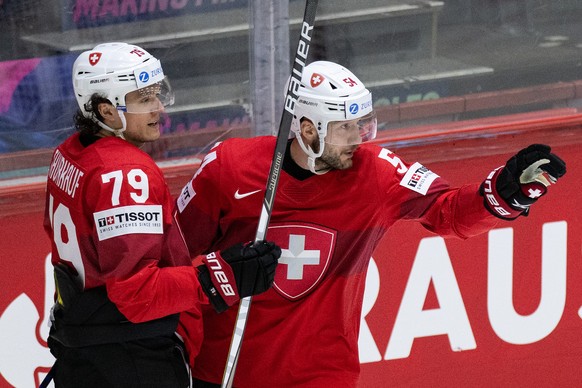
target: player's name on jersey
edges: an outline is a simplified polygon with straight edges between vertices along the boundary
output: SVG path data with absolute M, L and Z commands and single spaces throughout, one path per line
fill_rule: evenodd
M 59 150 L 57 149 L 54 154 L 53 159 L 48 174 L 48 179 L 54 182 L 56 186 L 73 198 L 74 198 L 78 187 L 80 186 L 81 180 L 84 174 L 79 168 L 61 154 Z

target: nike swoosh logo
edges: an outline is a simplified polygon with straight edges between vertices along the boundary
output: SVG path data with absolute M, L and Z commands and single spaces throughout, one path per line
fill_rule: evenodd
M 256 190 L 251 192 L 245 193 L 239 193 L 239 190 L 237 190 L 234 195 L 234 198 L 237 199 L 242 199 L 249 196 L 257 193 L 261 191 L 262 190 Z

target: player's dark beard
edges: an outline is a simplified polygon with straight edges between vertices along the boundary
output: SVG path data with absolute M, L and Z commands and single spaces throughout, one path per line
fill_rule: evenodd
M 317 136 L 316 139 L 313 140 L 311 145 L 310 145 L 314 153 L 319 153 L 320 147 L 319 136 Z
M 330 146 L 324 148 L 322 156 L 316 159 L 315 167 L 316 171 L 323 171 L 332 169 L 336 169 L 340 170 L 350 168 L 352 164 L 347 165 L 340 160 L 341 154 L 340 152 L 335 153 L 329 152 Z M 311 145 L 312 150 L 316 153 L 319 153 L 320 147 L 319 138 L 316 138 Z
M 329 150 L 326 148 L 323 153 L 321 157 L 317 159 L 316 166 L 317 170 L 323 170 L 332 168 L 340 170 L 345 169 L 351 166 L 347 166 L 343 164 L 340 159 L 340 154 L 334 153 L 325 152 Z

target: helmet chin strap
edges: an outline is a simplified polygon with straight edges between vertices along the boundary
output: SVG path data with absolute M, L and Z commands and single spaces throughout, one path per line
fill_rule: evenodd
M 316 158 L 308 157 L 308 165 L 311 172 L 318 175 L 322 175 L 330 171 L 331 169 L 331 167 L 326 168 L 317 170 L 315 168 L 315 159 L 318 159 Z
M 103 129 L 113 133 L 115 136 L 125 140 L 123 133 L 125 130 L 127 125 L 126 123 L 126 119 L 123 111 L 118 111 L 122 124 L 122 128 L 118 129 L 115 129 L 110 127 L 104 123 L 94 117 L 93 118 L 94 121 Z
M 324 142 L 320 140 L 320 153 L 315 153 L 311 147 L 304 144 L 303 139 L 299 135 L 297 139 L 301 148 L 305 153 L 308 157 L 307 162 L 308 167 L 311 172 L 318 175 L 322 175 L 328 172 L 330 168 L 319 170 L 315 170 L 315 165 L 316 159 L 322 155 L 324 147 Z

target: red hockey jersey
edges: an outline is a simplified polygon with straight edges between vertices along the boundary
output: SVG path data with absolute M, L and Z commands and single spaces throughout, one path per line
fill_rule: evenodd
M 52 243 L 52 263 L 63 262 L 76 271 L 78 284 L 86 289 L 105 285 L 109 297 L 126 317 L 133 322 L 143 322 L 163 317 L 189 309 L 197 310 L 201 300 L 207 303 L 197 280 L 197 274 L 172 216 L 174 204 L 160 169 L 148 155 L 126 141 L 115 137 L 102 138 L 85 147 L 81 143 L 79 134 L 74 134 L 54 151 L 48 173 L 46 203 L 44 226 Z
M 352 168 L 299 179 L 282 170 L 267 236 L 283 249 L 272 290 L 253 298 L 234 382 L 234 387 L 290 387 L 355 386 L 359 376 L 358 336 L 366 274 L 371 255 L 388 228 L 399 219 L 417 219 L 430 230 L 441 235 L 465 238 L 489 230 L 498 221 L 484 208 L 477 184 L 451 189 L 443 179 L 419 163 L 408 164 L 388 150 L 374 145 L 362 145 L 354 154 Z M 223 248 L 239 241 L 252 241 L 255 235 L 276 139 L 271 136 L 249 139 L 230 139 L 213 148 L 178 199 L 178 219 L 192 255 Z M 217 383 L 221 382 L 237 310 L 235 306 L 221 315 L 208 308 L 203 310 L 204 338 L 192 374 L 200 380 Z M 189 344 L 195 354 L 199 337 Z M 188 316 L 182 315 L 184 325 L 197 325 L 188 321 Z

